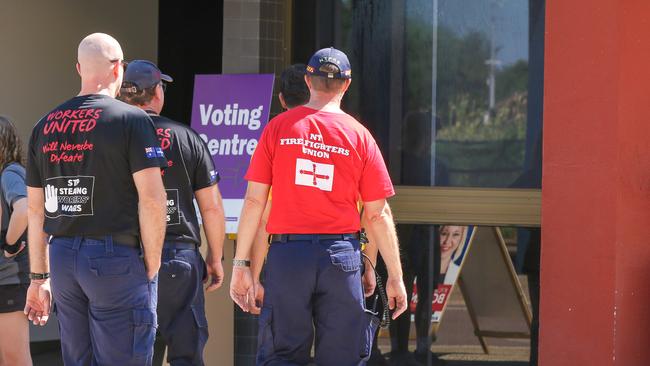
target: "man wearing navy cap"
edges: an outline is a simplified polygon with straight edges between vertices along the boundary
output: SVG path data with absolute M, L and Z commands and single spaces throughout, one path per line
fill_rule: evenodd
M 225 228 L 225 221 L 221 198 L 217 183 L 219 178 L 213 165 L 212 159 L 205 144 L 191 128 L 159 115 L 163 107 L 165 86 L 172 81 L 171 77 L 162 73 L 153 62 L 142 60 L 136 60 L 129 63 L 124 75 L 120 99 L 146 111 L 153 120 L 161 147 L 167 160 L 167 168 L 164 173 L 163 180 L 167 194 L 167 228 L 159 277 L 159 290 L 158 311 L 159 331 L 168 347 L 167 360 L 171 365 L 203 365 L 203 350 L 208 337 L 208 332 L 202 285 L 211 276 L 211 281 L 206 291 L 214 291 L 223 284 L 223 270 L 221 261 Z M 203 219 L 208 245 L 207 257 L 204 262 L 198 249 L 201 243 L 198 220 L 193 201 L 195 197 Z
M 310 91 L 310 101 L 305 105 L 294 108 L 277 116 L 265 127 L 246 176 L 249 183 L 240 221 L 230 292 L 233 299 L 245 312 L 254 309 L 256 291 L 250 271 L 250 250 L 266 203 L 269 187 L 273 186 L 273 203 L 267 227 L 272 239 L 267 258 L 264 296 L 260 317 L 257 365 L 308 365 L 315 336 L 315 363 L 319 365 L 353 366 L 366 364 L 379 318 L 365 310 L 360 268 L 361 264 L 359 236 L 360 222 L 357 201 L 360 197 L 364 204 L 364 220 L 369 233 L 378 247 L 386 263 L 389 275 L 386 288 L 394 319 L 406 309 L 406 293 L 403 285 L 397 238 L 391 213 L 386 200 L 395 193 L 377 144 L 367 129 L 340 108 L 340 103 L 351 82 L 351 67 L 345 54 L 331 47 L 315 52 L 309 62 L 305 79 Z

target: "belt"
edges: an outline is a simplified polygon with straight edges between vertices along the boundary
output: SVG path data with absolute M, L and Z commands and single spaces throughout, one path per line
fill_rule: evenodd
M 303 241 L 310 241 L 314 239 L 321 241 L 326 240 L 359 240 L 359 232 L 355 233 L 335 234 L 271 234 L 271 242 Z
M 115 234 L 113 235 L 106 235 L 112 237 L 114 244 L 127 246 L 129 247 L 140 248 L 140 242 L 139 237 L 129 234 Z M 83 237 L 87 239 L 104 241 L 106 238 L 106 236 L 101 236 L 87 235 Z
M 181 250 L 186 249 L 190 249 L 194 250 L 197 249 L 197 245 L 195 243 L 181 242 L 165 242 L 163 248 L 164 249 L 171 250 L 176 249 Z

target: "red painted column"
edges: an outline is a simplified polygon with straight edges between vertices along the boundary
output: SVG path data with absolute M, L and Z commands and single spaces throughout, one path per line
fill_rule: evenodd
M 542 241 L 540 366 L 650 365 L 650 0 L 572 0 L 568 1 L 547 1 L 546 28 Z

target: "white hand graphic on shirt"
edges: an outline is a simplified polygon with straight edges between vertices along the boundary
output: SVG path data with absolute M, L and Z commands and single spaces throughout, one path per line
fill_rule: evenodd
M 50 213 L 55 213 L 58 209 L 58 191 L 56 187 L 48 184 L 45 188 L 45 209 Z

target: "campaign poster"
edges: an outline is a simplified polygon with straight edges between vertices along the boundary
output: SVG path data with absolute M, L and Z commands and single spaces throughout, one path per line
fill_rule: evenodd
M 438 237 L 435 243 L 440 246 L 440 271 L 439 282 L 435 284 L 435 287 L 432 298 L 432 321 L 439 323 L 447 303 L 447 302 L 456 283 L 471 243 L 472 235 L 475 227 L 471 226 L 439 225 L 437 232 Z M 422 291 L 427 287 L 426 283 L 418 286 L 417 277 L 414 282 L 413 290 L 413 294 L 410 305 L 411 312 L 415 313 L 418 300 L 418 291 Z
M 230 74 L 226 75 L 196 75 L 195 79 L 191 121 L 191 126 L 206 143 L 216 169 L 220 175 L 219 188 L 223 197 L 227 233 L 236 233 L 247 185 L 244 177 L 262 132 L 269 119 L 274 78 L 274 74 Z

